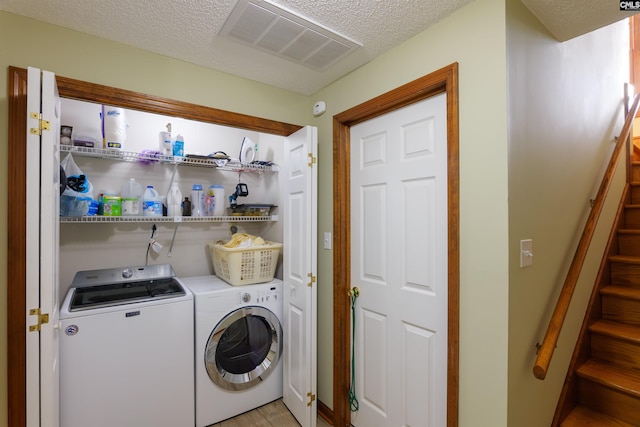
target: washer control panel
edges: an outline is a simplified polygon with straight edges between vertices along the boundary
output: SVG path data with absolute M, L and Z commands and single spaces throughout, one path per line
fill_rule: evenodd
M 154 280 L 175 277 L 175 273 L 171 265 L 167 264 L 158 264 L 160 265 L 140 266 L 134 266 L 128 267 L 103 269 L 80 271 L 77 272 L 72 283 L 72 287 L 78 287 L 93 286 L 147 280 Z

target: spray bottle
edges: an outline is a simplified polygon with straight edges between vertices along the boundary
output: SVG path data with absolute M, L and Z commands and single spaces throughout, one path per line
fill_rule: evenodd
M 159 150 L 163 155 L 168 156 L 173 156 L 173 150 L 171 132 L 171 123 L 166 124 L 167 131 L 160 132 L 159 137 Z

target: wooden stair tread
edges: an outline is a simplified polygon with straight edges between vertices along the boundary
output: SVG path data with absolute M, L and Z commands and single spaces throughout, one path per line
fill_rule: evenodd
M 620 229 L 619 231 L 618 229 L 618 234 L 627 235 L 640 235 L 640 229 Z
M 601 289 L 600 292 L 603 295 L 614 296 L 626 299 L 635 300 L 640 300 L 640 287 L 620 285 L 610 285 Z
M 605 414 L 601 413 L 580 405 L 573 409 L 567 418 L 562 422 L 561 427 L 634 427 L 633 425 Z
M 627 394 L 636 398 L 640 398 L 640 373 L 638 373 L 623 369 L 604 363 L 598 362 L 593 360 L 589 360 L 580 367 L 577 372 L 580 377 L 586 379 L 604 386 Z
M 640 327 L 622 323 L 602 320 L 596 322 L 589 327 L 589 330 L 593 333 L 604 335 L 640 344 Z
M 623 255 L 613 255 L 609 257 L 610 261 L 614 262 L 630 264 L 640 264 L 640 257 L 635 256 Z

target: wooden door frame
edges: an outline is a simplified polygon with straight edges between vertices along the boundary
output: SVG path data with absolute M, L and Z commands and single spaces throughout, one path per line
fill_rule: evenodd
M 333 269 L 334 327 L 333 426 L 349 427 L 351 418 L 348 395 L 350 385 L 351 321 L 351 302 L 349 297 L 351 252 L 350 241 L 350 127 L 357 124 L 441 93 L 446 93 L 447 101 L 448 222 L 448 306 L 447 427 L 458 426 L 459 366 L 459 168 L 458 64 L 454 63 L 381 95 L 334 116 L 333 121 L 333 179 L 334 201 L 333 218 L 334 246 Z
M 26 177 L 27 73 L 26 69 L 9 66 L 8 71 L 8 119 L 8 151 L 11 155 L 8 165 L 8 238 L 7 297 L 8 369 L 8 426 L 21 427 L 26 425 L 26 241 L 26 223 L 24 213 L 26 209 Z M 284 136 L 288 136 L 302 128 L 302 126 L 255 117 L 198 105 L 63 77 L 56 76 L 60 97 L 116 106 L 210 123 Z

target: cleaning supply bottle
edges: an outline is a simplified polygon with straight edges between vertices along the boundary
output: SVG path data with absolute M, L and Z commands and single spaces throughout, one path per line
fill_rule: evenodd
M 209 197 L 209 202 L 207 205 L 207 200 L 205 200 L 207 215 L 214 216 L 224 216 L 225 200 L 225 195 L 224 186 L 217 184 L 215 184 L 210 186 L 207 192 L 207 197 Z
M 142 207 L 143 191 L 142 186 L 133 178 L 131 178 L 122 185 L 120 195 L 122 199 L 122 216 L 128 216 L 141 215 L 143 211 Z
M 212 184 L 207 190 L 205 194 L 204 203 L 204 215 L 207 216 L 213 216 L 216 202 L 214 190 Z
M 192 212 L 192 205 L 190 199 L 189 201 L 189 197 L 185 197 L 183 202 L 182 205 L 182 215 L 185 216 L 191 216 Z
M 149 185 L 146 189 L 143 196 L 143 208 L 144 216 L 162 216 L 162 203 L 158 193 L 153 186 Z
M 201 184 L 194 184 L 192 188 L 191 194 L 192 210 L 192 216 L 196 217 L 200 216 L 204 216 L 204 192 Z
M 182 216 L 182 194 L 179 188 L 177 183 L 173 182 L 167 196 L 167 216 Z
M 166 124 L 167 131 L 160 132 L 159 137 L 159 150 L 163 155 L 168 156 L 172 156 L 173 154 L 172 138 L 171 133 L 171 123 Z
M 184 156 L 184 140 L 182 135 L 178 134 L 176 137 L 175 141 L 173 143 L 173 156 Z

